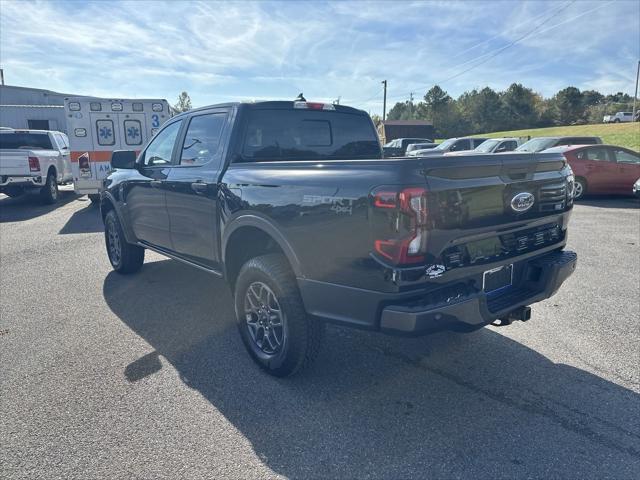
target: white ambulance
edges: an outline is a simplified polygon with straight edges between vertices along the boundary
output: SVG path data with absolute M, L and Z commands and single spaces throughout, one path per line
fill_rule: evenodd
M 64 104 L 66 117 L 75 192 L 81 195 L 88 194 L 92 202 L 98 201 L 103 181 L 110 170 L 111 153 L 116 150 L 134 150 L 138 153 L 163 123 L 172 116 L 167 101 L 163 99 L 111 99 L 79 96 L 65 98 Z

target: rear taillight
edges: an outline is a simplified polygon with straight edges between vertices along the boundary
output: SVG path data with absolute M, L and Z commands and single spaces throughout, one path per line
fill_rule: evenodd
M 28 158 L 29 168 L 31 172 L 35 172 L 40 171 L 40 163 L 38 158 L 36 157 L 29 156 Z
M 427 193 L 426 189 L 422 187 L 416 187 L 397 189 L 386 187 L 381 187 L 372 192 L 373 208 L 386 215 L 387 227 L 375 234 L 380 238 L 374 238 L 374 252 L 386 260 L 396 265 L 419 263 L 424 260 L 427 243 L 427 224 L 428 220 Z

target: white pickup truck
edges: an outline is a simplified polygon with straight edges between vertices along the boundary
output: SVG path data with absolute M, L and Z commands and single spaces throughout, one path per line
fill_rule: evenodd
M 51 204 L 56 202 L 58 198 L 58 185 L 73 181 L 67 136 L 63 133 L 54 131 L 3 129 L 0 132 L 0 192 L 12 197 L 28 192 L 35 192 L 40 194 L 43 202 Z

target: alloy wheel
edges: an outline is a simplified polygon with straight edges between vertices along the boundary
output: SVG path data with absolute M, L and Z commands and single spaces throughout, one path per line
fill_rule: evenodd
M 246 291 L 244 303 L 245 317 L 251 339 L 262 352 L 268 355 L 273 355 L 279 352 L 282 348 L 286 339 L 286 332 L 283 313 L 277 298 L 273 291 L 265 283 L 257 281 L 252 283 Z
M 120 238 L 114 221 L 110 221 L 107 231 L 108 244 L 108 248 L 109 254 L 111 260 L 114 265 L 118 265 L 120 262 L 122 253 L 120 248 L 122 248 Z

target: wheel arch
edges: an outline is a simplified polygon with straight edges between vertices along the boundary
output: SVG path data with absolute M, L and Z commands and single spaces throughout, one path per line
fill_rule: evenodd
M 303 276 L 299 259 L 290 243 L 279 229 L 268 219 L 253 214 L 251 215 L 243 215 L 234 219 L 225 229 L 222 238 L 222 253 L 224 276 L 233 288 L 239 271 L 242 266 L 248 259 L 264 254 L 277 252 L 285 255 L 293 272 L 296 277 Z
M 123 213 L 119 207 L 117 202 L 110 192 L 104 191 L 101 197 L 100 206 L 100 211 L 103 224 L 107 215 L 112 209 L 116 214 L 124 232 L 126 241 L 133 244 L 137 243 L 137 240 L 131 229 L 129 223 L 125 219 Z

